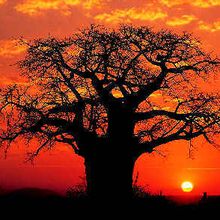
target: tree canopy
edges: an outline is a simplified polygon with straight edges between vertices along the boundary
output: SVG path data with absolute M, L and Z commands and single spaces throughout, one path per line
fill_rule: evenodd
M 28 83 L 24 85 L 15 84 L 1 89 L 0 108 L 4 121 L 0 133 L 0 144 L 10 144 L 20 136 L 28 142 L 33 139 L 38 141 L 40 147 L 31 155 L 32 159 L 43 149 L 49 149 L 57 142 L 67 143 L 72 146 L 75 152 L 83 157 L 97 148 L 97 144 L 102 145 L 108 141 L 118 141 L 122 145 L 119 139 L 129 139 L 130 145 L 129 149 L 133 154 L 138 156 L 145 152 L 151 152 L 158 146 L 176 140 L 190 140 L 201 135 L 209 142 L 213 144 L 213 135 L 219 133 L 220 118 L 219 113 L 219 96 L 217 92 L 205 91 L 201 89 L 201 83 L 219 72 L 220 59 L 204 51 L 200 42 L 188 33 L 177 34 L 167 30 L 156 31 L 148 27 L 139 27 L 124 25 L 114 30 L 101 26 L 91 25 L 91 27 L 78 31 L 68 38 L 62 39 L 51 37 L 35 40 L 28 42 L 22 41 L 27 47 L 26 57 L 18 63 L 21 70 L 21 74 L 28 79 Z

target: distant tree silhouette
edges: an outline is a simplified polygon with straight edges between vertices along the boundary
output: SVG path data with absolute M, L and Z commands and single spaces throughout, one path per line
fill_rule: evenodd
M 213 135 L 219 133 L 219 98 L 217 93 L 208 94 L 208 89 L 204 92 L 200 85 L 205 80 L 219 71 L 219 59 L 203 51 L 200 42 L 188 33 L 176 34 L 166 30 L 156 31 L 148 27 L 137 27 L 125 25 L 115 30 L 110 30 L 102 26 L 90 25 L 92 26 L 77 32 L 73 36 L 61 40 L 51 37 L 24 42 L 28 47 L 26 57 L 18 63 L 22 73 L 29 81 L 23 85 L 11 85 L 1 90 L 1 110 L 4 120 L 0 136 L 1 142 L 6 148 L 20 136 L 28 142 L 32 139 L 41 145 L 30 156 L 30 160 L 35 157 L 44 149 L 51 149 L 56 142 L 69 144 L 77 154 L 84 158 L 88 192 L 91 196 L 100 197 L 129 197 L 132 192 L 132 175 L 135 162 L 140 155 L 154 151 L 156 147 L 176 140 L 190 140 L 202 135 L 208 142 L 213 143 Z

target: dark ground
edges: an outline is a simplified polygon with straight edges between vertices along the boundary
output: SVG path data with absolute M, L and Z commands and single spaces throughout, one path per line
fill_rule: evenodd
M 186 203 L 176 202 L 171 197 L 157 196 L 153 196 L 147 195 L 141 198 L 130 201 L 118 201 L 117 197 L 114 201 L 105 201 L 107 200 L 98 201 L 90 200 L 82 194 L 76 196 L 75 194 L 64 196 L 60 196 L 52 191 L 39 189 L 22 189 L 0 195 L 0 211 L 1 215 L 11 216 L 15 216 L 20 219 L 20 217 L 30 219 L 48 217 L 51 219 L 59 216 L 63 219 L 70 219 L 71 215 L 74 219 L 78 219 L 78 216 L 87 218 L 100 217 L 103 219 L 111 219 L 110 217 L 115 218 L 128 216 L 132 219 L 142 218 L 147 219 L 159 219 L 156 217 L 162 217 L 162 219 L 166 219 L 168 217 L 175 217 L 175 219 L 198 219 L 207 216 L 211 219 L 220 219 L 220 197 L 216 196 L 209 196 L 205 201 L 198 200 L 193 203 Z

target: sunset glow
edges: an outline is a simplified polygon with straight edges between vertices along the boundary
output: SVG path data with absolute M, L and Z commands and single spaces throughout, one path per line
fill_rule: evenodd
M 91 24 L 100 24 L 110 28 L 117 28 L 122 23 L 140 26 L 149 26 L 156 30 L 167 29 L 177 33 L 187 32 L 191 33 L 202 42 L 204 50 L 220 56 L 220 48 L 219 44 L 220 34 L 220 0 L 141 0 L 60 0 L 0 0 L 0 89 L 13 83 L 27 85 L 25 80 L 18 69 L 15 63 L 24 57 L 26 47 L 18 44 L 20 38 L 30 40 L 52 36 L 59 38 L 71 37 L 78 29 L 87 27 Z M 191 141 L 181 140 L 160 146 L 151 153 L 147 153 L 141 156 L 135 164 L 134 177 L 138 176 L 137 184 L 145 187 L 154 193 L 162 192 L 167 195 L 183 194 L 187 191 L 199 196 L 202 192 L 220 195 L 220 153 L 216 144 L 215 148 L 203 138 L 196 138 Z M 57 144 L 55 148 L 40 154 L 33 164 L 24 162 L 31 148 L 25 148 L 26 144 L 20 139 L 9 149 L 5 160 L 4 150 L 0 150 L 0 189 L 15 189 L 25 187 L 35 187 L 52 189 L 58 192 L 65 193 L 67 188 L 78 184 L 85 183 L 84 159 L 74 154 L 71 148 L 63 144 Z M 169 99 L 161 94 L 156 92 L 149 97 L 155 105 L 152 109 L 170 110 L 182 100 L 176 99 Z M 219 91 L 220 78 L 216 75 L 198 83 L 202 91 L 209 91 L 215 94 Z M 114 97 L 122 97 L 121 93 L 115 91 Z M 79 88 L 79 92 L 84 92 L 84 88 Z M 189 177 L 190 181 L 181 182 Z M 0 124 L 4 120 L 0 117 Z M 219 136 L 216 143 L 219 144 Z

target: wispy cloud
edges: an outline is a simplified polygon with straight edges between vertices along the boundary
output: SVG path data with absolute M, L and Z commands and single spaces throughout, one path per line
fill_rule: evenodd
M 197 20 L 197 18 L 193 15 L 183 15 L 180 17 L 176 17 L 169 19 L 166 23 L 167 25 L 172 26 L 180 26 L 189 24 L 193 21 Z
M 212 23 L 206 23 L 202 21 L 199 23 L 199 29 L 202 30 L 212 32 L 220 31 L 220 20 L 218 21 L 216 21 Z
M 6 0 L 0 0 L 0 6 L 6 3 L 8 1 Z
M 193 6 L 203 8 L 208 8 L 218 6 L 220 6 L 220 1 L 218 0 L 193 0 L 195 1 L 189 0 L 184 0 L 186 1 L 180 0 L 159 0 L 160 3 L 168 7 L 175 7 L 175 6 L 187 4 Z
M 94 17 L 94 19 L 100 21 L 117 23 L 126 22 L 130 22 L 135 20 L 144 21 L 152 21 L 160 19 L 165 19 L 163 18 L 167 17 L 167 13 L 162 11 L 161 9 L 154 9 L 156 10 L 150 9 L 130 8 L 126 9 L 118 9 L 114 10 L 109 13 L 105 13 L 99 14 Z
M 27 47 L 19 45 L 17 40 L 0 40 L 0 57 L 5 57 L 9 58 L 19 54 L 25 51 Z
M 172 7 L 183 4 L 183 1 L 181 0 L 171 0 L 173 1 L 167 0 L 159 0 L 160 3 L 168 7 Z
M 81 5 L 82 3 L 83 8 L 88 9 L 92 9 L 94 7 L 101 8 L 104 4 L 108 2 L 110 0 L 81 0 Z
M 191 4 L 195 6 L 203 8 L 207 8 L 216 6 L 220 6 L 220 1 L 218 0 L 193 0 L 195 1 L 191 1 Z
M 76 6 L 80 6 L 88 10 L 94 7 L 101 7 L 101 5 L 105 2 L 102 0 L 46 0 L 48 1 L 42 0 L 24 0 L 23 2 L 16 5 L 15 8 L 18 12 L 32 16 L 37 15 L 39 15 L 46 11 L 51 10 L 59 11 L 63 14 L 66 15 L 70 15 L 72 7 Z
M 220 171 L 220 167 L 190 167 L 192 168 L 187 168 L 187 170 L 199 170 L 204 171 L 202 170 L 207 171 Z

